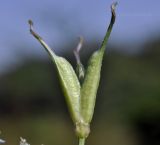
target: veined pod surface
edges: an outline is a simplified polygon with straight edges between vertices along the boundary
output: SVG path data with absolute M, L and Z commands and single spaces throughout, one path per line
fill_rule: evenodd
M 87 70 L 86 72 L 84 81 L 82 85 L 81 92 L 81 113 L 85 122 L 88 123 L 90 123 L 93 115 L 95 104 L 96 97 L 97 91 L 99 85 L 100 77 L 101 68 L 103 56 L 103 52 L 99 50 L 95 52 L 94 53 L 91 57 L 89 61 Z
M 77 122 L 81 119 L 80 110 L 80 84 L 77 77 L 75 72 L 70 64 L 67 60 L 62 57 L 60 57 L 56 56 L 54 59 L 58 72 L 60 80 L 64 94 L 65 98 L 66 96 L 66 101 L 68 105 L 69 111 L 70 109 L 71 116 L 75 124 Z
M 75 72 L 70 64 L 65 58 L 57 56 L 51 49 L 43 40 L 38 34 L 34 32 L 32 26 L 33 24 L 31 20 L 29 21 L 30 27 L 30 31 L 33 36 L 39 41 L 48 53 L 50 57 L 56 66 L 59 76 L 62 87 L 64 94 L 69 110 L 71 114 L 72 120 L 73 118 L 74 123 L 79 122 L 80 119 L 81 121 L 80 108 L 80 84 Z
M 111 18 L 110 24 L 107 30 L 107 32 L 105 36 L 100 49 L 95 52 L 94 52 L 89 61 L 87 70 L 85 74 L 85 78 L 83 84 L 82 83 L 81 94 L 81 113 L 83 118 L 85 122 L 89 124 L 91 121 L 93 116 L 95 104 L 97 91 L 98 89 L 100 78 L 101 69 L 103 57 L 108 39 L 111 33 L 113 25 L 114 24 L 116 15 L 115 14 L 115 7 L 117 4 L 118 3 L 113 3 L 111 6 L 112 17 Z

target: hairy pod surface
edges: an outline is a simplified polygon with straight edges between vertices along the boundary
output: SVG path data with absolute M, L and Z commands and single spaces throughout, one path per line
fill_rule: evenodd
M 80 112 L 80 84 L 77 77 L 75 72 L 70 64 L 67 60 L 62 57 L 55 56 L 54 59 L 58 72 L 60 80 L 66 101 L 68 105 L 69 111 L 70 109 L 71 116 L 75 124 L 77 122 L 81 119 Z
M 91 122 L 94 110 L 96 97 L 97 91 L 99 84 L 101 68 L 102 63 L 103 53 L 103 52 L 99 50 L 95 52 L 94 52 L 89 61 L 87 70 L 86 71 L 84 82 L 83 82 L 81 90 L 81 113 L 83 118 L 86 123 L 90 123 Z

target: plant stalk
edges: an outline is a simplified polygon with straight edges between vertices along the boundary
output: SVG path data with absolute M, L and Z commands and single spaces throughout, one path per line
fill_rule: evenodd
M 85 145 L 85 138 L 79 138 L 79 145 Z

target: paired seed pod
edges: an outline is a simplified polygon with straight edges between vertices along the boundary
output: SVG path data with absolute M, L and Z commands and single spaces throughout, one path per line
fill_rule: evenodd
M 93 116 L 96 98 L 96 96 L 99 84 L 100 78 L 101 67 L 106 45 L 112 29 L 113 25 L 115 21 L 115 7 L 117 3 L 113 3 L 115 4 L 112 4 L 111 9 L 112 14 L 111 21 L 106 34 L 102 43 L 101 48 L 94 52 L 90 59 L 89 58 L 88 66 L 85 72 L 82 64 L 80 60 L 79 52 L 82 46 L 82 44 L 83 40 L 81 36 L 80 41 L 77 47 L 74 51 L 77 63 L 77 66 L 76 73 L 70 63 L 64 58 L 56 55 L 54 52 L 45 42 L 33 29 L 33 23 L 30 19 L 29 21 L 31 34 L 39 41 L 48 53 L 51 59 L 54 63 L 57 69 L 59 76 L 59 77 L 64 94 L 70 113 L 73 121 L 76 126 L 76 132 L 79 138 L 85 138 L 89 135 L 90 130 L 89 126 Z

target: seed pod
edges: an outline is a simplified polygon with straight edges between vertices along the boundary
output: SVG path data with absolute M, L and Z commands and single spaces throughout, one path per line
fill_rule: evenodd
M 74 70 L 73 69 L 69 62 L 65 59 L 61 57 L 56 56 L 54 59 L 55 63 L 57 67 L 58 72 L 60 80 L 64 94 L 65 98 L 66 96 L 66 102 L 67 100 L 68 107 L 70 111 L 72 119 L 73 119 L 74 123 L 78 122 L 81 119 L 80 114 L 80 84 Z
M 85 74 L 85 78 L 83 84 L 82 83 L 81 94 L 81 113 L 83 118 L 86 123 L 90 123 L 91 122 L 94 110 L 96 97 L 97 91 L 99 85 L 100 77 L 101 68 L 103 57 L 105 50 L 106 45 L 112 29 L 113 25 L 115 21 L 115 7 L 117 4 L 118 3 L 114 3 L 113 5 L 112 3 L 111 9 L 112 15 L 109 27 L 108 28 L 107 32 L 105 36 L 100 49 L 95 52 L 94 52 L 89 61 L 87 70 Z
M 94 110 L 95 102 L 98 86 L 99 86 L 100 74 L 102 62 L 103 53 L 100 51 L 96 51 L 91 57 L 89 61 L 87 70 L 86 72 L 84 81 L 82 85 L 81 92 L 81 113 L 85 122 L 88 123 L 90 123 L 91 120 L 93 115 Z
M 30 27 L 30 31 L 33 36 L 39 41 L 48 53 L 50 57 L 56 66 L 59 76 L 62 87 L 66 101 L 68 105 L 69 110 L 71 114 L 71 116 L 75 124 L 80 120 L 81 120 L 80 111 L 80 84 L 75 72 L 70 64 L 65 58 L 57 56 L 51 49 L 43 40 L 37 33 L 33 31 L 33 26 L 32 28 L 33 23 L 30 19 L 29 21 Z

